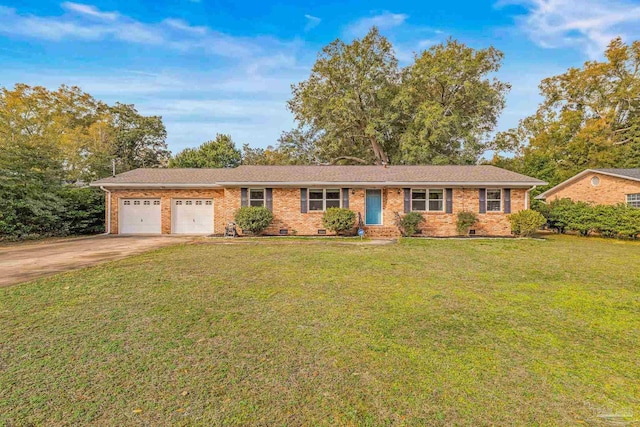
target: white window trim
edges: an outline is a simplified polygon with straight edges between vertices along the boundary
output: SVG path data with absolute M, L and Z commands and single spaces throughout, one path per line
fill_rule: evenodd
M 411 188 L 410 197 L 411 211 L 420 212 L 439 212 L 441 213 L 446 211 L 446 189 L 442 188 Z M 431 210 L 429 207 L 429 192 L 432 190 L 442 191 L 442 209 L 438 210 Z M 417 210 L 413 209 L 413 194 L 414 190 L 425 191 L 425 210 Z M 433 199 L 436 200 L 441 200 L 439 199 Z
M 496 213 L 501 212 L 503 211 L 504 201 L 504 192 L 502 188 L 496 189 L 498 188 L 485 188 L 485 212 L 488 213 Z M 495 199 L 489 199 L 488 196 L 488 192 L 491 191 L 500 191 L 500 208 L 497 210 L 489 210 L 488 207 L 488 202 L 491 201 L 498 201 Z
M 257 201 L 262 200 L 262 207 L 266 207 L 266 188 L 248 188 L 247 191 L 247 206 L 251 207 L 252 206 L 251 202 L 253 201 Z M 251 197 L 251 192 L 254 191 L 262 191 L 263 195 L 262 199 L 252 198 Z
M 330 199 L 331 201 L 338 200 L 340 205 L 338 207 L 342 208 L 342 190 L 339 188 L 309 188 L 307 191 L 307 212 L 325 212 L 327 208 L 326 207 L 327 198 L 326 195 L 327 191 L 337 191 L 339 195 L 338 199 Z M 322 210 L 317 210 L 311 209 L 311 201 L 318 201 L 321 199 L 311 199 L 310 193 L 314 191 L 316 192 L 323 191 L 322 204 Z
M 636 208 L 640 208 L 640 193 L 632 193 L 630 194 L 626 194 L 626 202 L 627 206 Z M 636 196 L 637 200 L 630 200 L 630 196 L 631 198 L 632 196 Z

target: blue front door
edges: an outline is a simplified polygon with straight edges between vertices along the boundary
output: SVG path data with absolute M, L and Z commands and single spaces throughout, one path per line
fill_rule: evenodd
M 382 195 L 381 190 L 366 190 L 365 217 L 365 225 L 382 225 Z

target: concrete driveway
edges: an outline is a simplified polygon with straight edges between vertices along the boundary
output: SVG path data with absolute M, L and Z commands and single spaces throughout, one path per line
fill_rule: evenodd
M 91 237 L 72 239 L 63 239 L 50 242 L 30 243 L 13 246 L 0 247 L 0 287 L 6 286 L 61 272 L 85 267 L 107 261 L 119 259 L 161 247 L 190 241 L 190 237 L 158 236 L 96 236 Z

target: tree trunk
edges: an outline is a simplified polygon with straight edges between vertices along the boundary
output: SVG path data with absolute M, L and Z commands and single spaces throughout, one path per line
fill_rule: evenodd
M 389 160 L 387 155 L 384 151 L 382 147 L 375 138 L 376 137 L 370 136 L 372 137 L 369 137 L 376 160 L 376 164 L 384 164 L 388 165 L 389 164 Z

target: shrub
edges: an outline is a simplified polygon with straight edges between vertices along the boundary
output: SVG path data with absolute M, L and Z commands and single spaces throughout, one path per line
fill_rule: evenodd
M 560 234 L 564 233 L 567 227 L 567 223 L 569 216 L 569 212 L 573 208 L 574 202 L 570 199 L 564 198 L 562 199 L 557 199 L 547 204 L 540 204 L 536 205 L 535 210 L 539 211 L 546 219 L 548 228 L 553 230 Z
M 418 232 L 418 226 L 425 221 L 424 217 L 420 213 L 416 212 L 410 212 L 401 217 L 397 212 L 395 223 L 403 237 L 410 237 Z
M 254 234 L 258 234 L 268 227 L 274 217 L 271 211 L 264 207 L 241 207 L 235 214 L 234 218 L 237 225 L 244 231 L 249 231 Z
M 520 237 L 528 237 L 532 235 L 547 222 L 546 221 L 545 217 L 538 211 L 528 209 L 509 215 L 508 217 L 511 224 L 511 229 L 513 234 Z
M 593 206 L 584 202 L 574 202 L 569 199 L 562 199 L 551 202 L 546 208 L 540 209 L 547 219 L 548 226 L 561 233 L 567 230 L 575 231 L 586 237 L 592 230 L 598 233 L 603 237 L 615 237 L 636 238 L 640 233 L 640 209 L 633 208 L 623 204 L 613 206 L 609 205 L 603 205 Z
M 456 228 L 459 234 L 466 235 L 471 227 L 478 222 L 478 216 L 474 212 L 466 211 L 460 211 L 457 216 Z
M 619 221 L 618 230 L 619 236 L 629 238 L 637 238 L 640 233 L 640 209 L 627 206 L 623 204 L 618 206 L 619 216 Z
M 322 220 L 324 227 L 338 234 L 343 234 L 353 229 L 355 224 L 356 216 L 355 212 L 344 208 L 327 208 L 323 215 Z
M 596 212 L 593 206 L 585 202 L 575 202 L 565 213 L 566 217 L 567 229 L 578 232 L 582 236 L 588 236 L 590 232 L 596 229 L 598 225 L 597 220 Z

